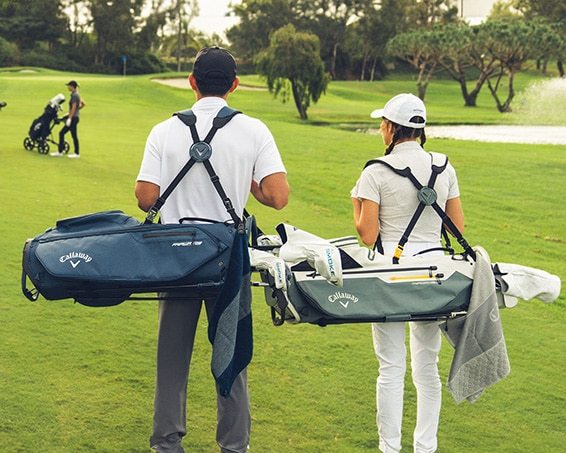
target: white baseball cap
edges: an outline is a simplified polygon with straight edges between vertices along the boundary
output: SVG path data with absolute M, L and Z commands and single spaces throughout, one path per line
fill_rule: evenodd
M 370 115 L 371 118 L 384 118 L 397 124 L 416 129 L 424 128 L 426 123 L 426 108 L 422 100 L 413 94 L 403 93 L 395 96 L 388 101 L 383 108 L 372 111 Z M 422 117 L 423 122 L 415 122 L 415 117 L 420 117 L 419 121 Z

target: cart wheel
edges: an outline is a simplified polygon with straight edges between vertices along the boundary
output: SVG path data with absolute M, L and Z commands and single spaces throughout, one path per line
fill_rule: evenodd
M 38 146 L 38 152 L 41 154 L 47 154 L 49 151 L 49 145 L 47 142 L 43 141 L 44 142 L 40 142 Z
M 63 148 L 64 153 L 68 153 L 68 152 L 70 149 L 70 144 L 66 141 L 64 141 L 64 150 Z
M 23 145 L 25 149 L 29 151 L 33 150 L 34 146 L 34 142 L 30 137 L 26 137 L 23 142 Z

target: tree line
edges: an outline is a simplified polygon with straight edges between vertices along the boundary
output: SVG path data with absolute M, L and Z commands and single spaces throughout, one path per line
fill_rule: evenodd
M 389 41 L 386 48 L 388 54 L 409 62 L 417 71 L 417 86 L 419 98 L 424 99 L 429 82 L 437 70 L 441 69 L 459 83 L 465 106 L 474 107 L 481 88 L 486 84 L 500 112 L 510 111 L 514 93 L 514 77 L 524 66 L 527 61 L 544 61 L 543 67 L 550 58 L 556 58 L 561 72 L 562 59 L 566 54 L 565 42 L 551 25 L 542 21 L 527 21 L 517 18 L 509 18 L 505 20 L 491 19 L 477 26 L 469 26 L 463 23 L 442 25 L 426 31 L 410 32 L 398 35 Z M 504 90 L 501 84 L 505 76 L 507 84 Z
M 556 61 L 559 75 L 564 76 L 563 62 L 566 52 L 566 3 L 553 0 L 499 0 L 488 21 L 476 26 L 468 26 L 458 15 L 457 0 L 242 0 L 230 5 L 230 14 L 238 18 L 238 24 L 225 31 L 230 47 L 239 59 L 241 68 L 265 74 L 270 91 L 285 101 L 292 97 L 301 118 L 306 119 L 308 106 L 320 98 L 330 80 L 374 80 L 382 78 L 390 71 L 415 71 L 418 95 L 423 99 L 431 79 L 441 72 L 460 84 L 464 105 L 475 106 L 478 93 L 486 85 L 501 112 L 509 111 L 514 94 L 513 79 L 528 61 L 535 61 L 543 72 L 551 61 Z M 182 62 L 189 62 L 200 48 L 214 44 L 226 46 L 221 37 L 191 30 L 191 21 L 199 15 L 198 0 L 0 0 L 0 66 L 21 65 L 43 66 L 65 70 L 114 73 L 127 69 L 129 74 L 158 72 L 167 69 L 182 70 Z
M 159 72 L 169 68 L 180 70 L 182 62 L 187 62 L 200 48 L 221 41 L 220 37 L 195 31 L 190 28 L 191 21 L 199 14 L 198 0 L 0 0 L 0 66 L 27 65 L 88 72 L 122 73 L 126 62 L 128 74 Z
M 488 21 L 476 26 L 467 25 L 458 15 L 457 2 L 453 0 L 242 0 L 240 4 L 232 5 L 232 14 L 239 18 L 239 23 L 227 31 L 227 36 L 238 55 L 254 64 L 257 70 L 267 77 L 269 89 L 285 101 L 292 95 L 300 117 L 306 120 L 309 103 L 318 101 L 331 79 L 372 80 L 384 77 L 392 66 L 398 70 L 402 61 L 415 71 L 418 95 L 423 99 L 431 79 L 440 72 L 459 82 L 465 106 L 473 107 L 483 85 L 487 86 L 500 112 L 509 111 L 515 93 L 513 85 L 515 75 L 524 68 L 527 61 L 535 61 L 544 72 L 550 60 L 556 61 L 559 74 L 564 77 L 563 61 L 566 56 L 566 3 L 553 0 L 499 0 Z

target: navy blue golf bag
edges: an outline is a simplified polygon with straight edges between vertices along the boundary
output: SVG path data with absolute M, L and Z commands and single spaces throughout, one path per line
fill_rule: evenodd
M 50 105 L 46 105 L 44 112 L 39 118 L 34 119 L 29 129 L 28 135 L 31 139 L 35 141 L 44 140 L 48 138 L 55 120 L 57 119 L 57 110 Z
M 115 305 L 129 298 L 134 293 L 158 292 L 197 286 L 212 288 L 222 285 L 236 230 L 232 224 L 217 223 L 207 224 L 143 224 L 119 211 L 107 211 L 58 221 L 55 227 L 36 237 L 27 241 L 24 248 L 22 286 L 25 295 L 31 300 L 37 297 L 37 291 L 48 300 L 71 298 L 85 305 L 96 306 Z M 36 291 L 26 289 L 26 275 L 36 287 Z
M 127 299 L 136 299 L 131 294 L 181 290 L 187 288 L 220 289 L 223 285 L 236 235 L 243 234 L 245 229 L 242 220 L 237 216 L 208 159 L 213 151 L 209 143 L 217 130 L 229 122 L 238 112 L 225 107 L 214 120 L 214 127 L 203 141 L 195 141 L 189 151 L 191 158 L 151 208 L 144 223 L 119 211 L 107 211 L 57 221 L 56 226 L 25 242 L 23 254 L 22 290 L 29 300 L 35 301 L 40 294 L 49 300 L 72 298 L 83 305 L 96 306 L 116 305 Z M 157 224 L 153 222 L 164 202 L 192 166 L 199 162 L 204 165 L 232 220 L 228 222 L 207 221 L 203 219 L 181 219 L 179 224 Z M 196 119 L 190 111 L 176 114 L 185 124 L 194 126 Z M 28 278 L 36 288 L 27 289 Z

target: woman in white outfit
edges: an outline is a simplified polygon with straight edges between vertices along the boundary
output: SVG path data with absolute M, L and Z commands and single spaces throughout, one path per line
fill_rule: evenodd
M 392 255 L 419 203 L 416 189 L 409 179 L 399 175 L 386 166 L 374 164 L 365 168 L 352 191 L 352 197 L 355 225 L 362 241 L 369 246 L 374 245 L 379 234 L 385 255 Z M 404 379 L 406 368 L 406 323 L 402 322 L 372 323 L 375 353 L 379 362 L 379 375 L 377 379 L 377 423 L 379 438 L 379 447 L 382 452 L 399 452 L 401 448 L 401 427 L 403 407 Z M 441 385 L 437 364 L 441 341 L 441 334 L 436 322 L 409 322 L 412 378 L 417 392 L 417 414 L 413 440 L 414 452 L 425 453 L 437 451 L 437 433 L 441 401 Z M 373 111 L 370 117 L 381 118 L 380 132 L 387 147 L 383 161 L 396 168 L 402 169 L 408 167 L 421 184 L 426 185 L 431 174 L 432 155 L 422 149 L 425 142 L 426 109 L 423 101 L 411 94 L 400 94 L 389 100 L 383 109 Z M 405 245 L 403 255 L 411 255 L 422 250 L 440 246 L 442 220 L 432 208 L 425 208 Z M 461 232 L 464 228 L 464 218 L 459 196 L 458 184 L 454 168 L 449 164 L 438 176 L 434 186 L 438 202 Z

